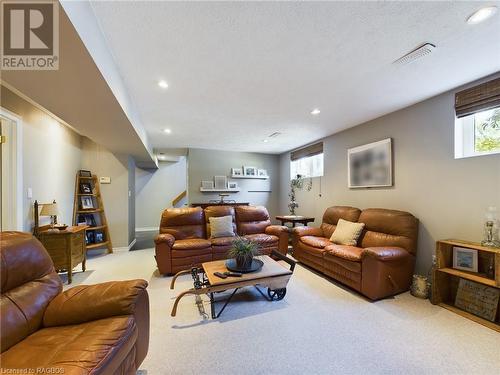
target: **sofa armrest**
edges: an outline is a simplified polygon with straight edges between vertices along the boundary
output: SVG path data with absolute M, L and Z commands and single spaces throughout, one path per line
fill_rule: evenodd
M 158 234 L 155 238 L 154 240 L 156 245 L 163 243 L 167 244 L 170 247 L 172 247 L 175 241 L 175 237 L 173 235 L 166 233 L 162 233 L 164 234 Z
M 402 248 L 398 247 L 370 247 L 364 249 L 362 253 L 362 259 L 369 257 L 382 261 L 397 261 L 405 258 L 411 255 L 408 251 Z
M 301 226 L 303 227 L 296 227 L 292 229 L 292 233 L 294 237 L 311 236 L 323 237 L 324 235 L 323 231 L 321 228 L 317 227 Z
M 400 293 L 409 289 L 411 282 L 414 268 L 415 256 L 402 248 L 396 247 L 371 247 L 364 249 L 361 256 L 362 264 L 361 292 L 370 299 L 376 300 Z
M 285 226 L 277 225 L 271 225 L 267 227 L 266 226 L 265 233 L 267 234 L 276 236 L 279 238 L 278 249 L 278 250 L 281 254 L 286 255 L 288 251 L 289 228 Z
M 148 283 L 144 280 L 137 279 L 128 281 L 115 281 L 92 285 L 82 285 L 69 289 L 55 297 L 49 304 L 44 314 L 43 323 L 45 327 L 78 324 L 95 320 L 121 315 L 130 315 L 135 314 L 136 306 L 139 299 L 143 299 L 143 294 L 147 294 L 146 290 Z

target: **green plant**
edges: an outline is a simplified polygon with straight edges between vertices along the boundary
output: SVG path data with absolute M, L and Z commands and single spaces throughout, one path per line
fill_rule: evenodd
M 231 249 L 228 252 L 228 257 L 236 259 L 238 263 L 240 262 L 244 264 L 251 263 L 253 257 L 260 254 L 260 248 L 258 244 L 247 239 L 239 236 L 233 240 Z

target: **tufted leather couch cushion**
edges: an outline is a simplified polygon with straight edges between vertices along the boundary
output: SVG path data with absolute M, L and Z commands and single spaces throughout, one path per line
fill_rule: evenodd
M 387 246 L 396 247 L 400 247 L 405 249 L 412 254 L 416 253 L 418 229 L 418 221 L 414 216 L 407 212 L 376 208 L 370 208 L 362 211 L 358 221 L 365 224 L 365 229 L 358 243 L 362 248 L 373 247 L 382 247 Z
M 237 229 L 240 236 L 252 234 L 264 233 L 266 228 L 271 225 L 271 223 L 268 212 L 266 208 L 262 206 L 235 206 Z
M 168 209 L 163 211 L 160 223 L 160 234 L 166 233 L 171 234 L 177 240 L 196 238 L 206 238 L 206 227 L 204 213 L 200 207 L 194 208 L 178 208 Z

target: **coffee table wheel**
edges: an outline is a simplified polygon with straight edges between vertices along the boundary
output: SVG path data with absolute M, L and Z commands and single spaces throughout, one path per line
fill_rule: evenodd
M 268 288 L 267 291 L 267 293 L 271 301 L 277 301 L 281 300 L 285 297 L 286 293 L 286 288 L 271 290 L 273 289 Z

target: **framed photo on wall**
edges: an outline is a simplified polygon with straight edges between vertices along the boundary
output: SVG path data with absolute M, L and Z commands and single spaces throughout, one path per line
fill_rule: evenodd
M 267 177 L 267 170 L 263 169 L 258 169 L 257 174 L 260 177 Z
M 238 187 L 238 186 L 237 182 L 231 181 L 229 181 L 228 184 L 228 189 L 237 189 Z
M 215 185 L 215 189 L 226 189 L 227 187 L 227 177 L 225 176 L 214 176 Z
M 383 140 L 360 146 L 348 149 L 348 188 L 389 187 L 393 185 L 392 160 L 392 139 L 388 138 Z
M 213 181 L 205 180 L 207 181 L 202 181 L 201 183 L 201 187 L 204 189 L 214 189 L 214 183 Z

